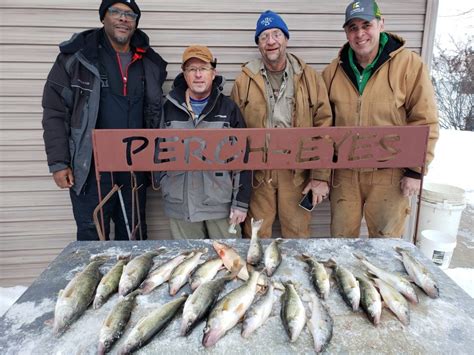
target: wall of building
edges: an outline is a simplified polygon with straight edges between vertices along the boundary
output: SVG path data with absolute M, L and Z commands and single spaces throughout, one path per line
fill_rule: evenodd
M 0 286 L 29 284 L 66 245 L 75 239 L 75 226 L 70 205 L 68 192 L 57 188 L 48 172 L 42 137 L 41 119 L 42 115 L 41 98 L 44 81 L 58 53 L 58 43 L 69 38 L 73 33 L 100 25 L 97 9 L 101 1 L 93 0 L 70 1 L 50 0 L 3 0 L 0 4 L 0 256 Z M 138 2 L 143 12 L 139 27 L 149 35 L 153 47 L 169 62 L 165 91 L 169 90 L 171 82 L 180 70 L 181 54 L 186 46 L 193 43 L 208 45 L 218 59 L 218 71 L 228 79 L 225 90 L 229 94 L 234 79 L 239 72 L 241 63 L 258 56 L 258 51 L 254 42 L 255 24 L 260 12 L 269 9 L 279 12 L 288 24 L 291 37 L 288 48 L 319 71 L 336 55 L 345 38 L 342 27 L 347 0 L 324 1 L 320 0 L 264 1 L 243 0 L 237 1 L 143 0 Z M 407 39 L 407 46 L 429 60 L 431 55 L 432 37 L 437 1 L 418 0 L 378 1 L 386 22 L 386 29 L 397 33 Z M 151 192 L 148 208 L 148 222 L 150 239 L 166 239 L 169 235 L 168 225 L 161 207 L 159 192 Z M 326 204 L 313 214 L 312 228 L 314 236 L 329 236 L 329 210 Z

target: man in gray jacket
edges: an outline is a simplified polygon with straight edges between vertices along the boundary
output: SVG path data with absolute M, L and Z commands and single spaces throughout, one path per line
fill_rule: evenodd
M 239 224 L 245 220 L 250 196 L 250 172 L 208 171 L 169 171 L 161 174 L 161 184 L 166 214 L 170 219 L 171 234 L 174 239 L 193 238 L 233 238 L 242 236 Z M 208 128 L 212 129 L 245 128 L 245 123 L 237 105 L 222 93 L 224 79 L 216 74 L 216 61 L 207 46 L 189 46 L 184 52 L 182 59 L 182 72 L 174 80 L 173 90 L 168 95 L 163 108 L 164 116 L 161 127 L 167 129 L 195 129 Z M 236 225 L 236 235 L 228 230 L 230 225 Z

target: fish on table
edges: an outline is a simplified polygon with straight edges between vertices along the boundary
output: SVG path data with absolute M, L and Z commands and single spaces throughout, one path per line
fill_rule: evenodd
M 153 264 L 153 258 L 159 255 L 165 251 L 165 248 L 159 248 L 159 249 L 148 251 L 134 258 L 125 266 L 120 279 L 119 284 L 119 295 L 124 296 L 138 287 L 147 275 Z
M 58 336 L 64 332 L 74 321 L 82 315 L 93 301 L 96 289 L 102 277 L 102 275 L 99 269 L 106 261 L 108 257 L 105 256 L 93 257 L 86 267 L 72 278 L 64 289 L 60 290 L 58 296 L 54 312 L 53 329 L 53 333 Z

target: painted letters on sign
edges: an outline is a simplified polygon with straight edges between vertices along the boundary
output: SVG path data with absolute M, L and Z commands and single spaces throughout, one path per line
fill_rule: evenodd
M 94 155 L 98 171 L 161 171 L 184 170 L 250 170 L 283 169 L 348 168 L 422 167 L 424 165 L 429 127 L 332 127 L 330 128 L 244 129 L 196 129 L 192 130 L 176 129 L 104 130 L 93 130 Z

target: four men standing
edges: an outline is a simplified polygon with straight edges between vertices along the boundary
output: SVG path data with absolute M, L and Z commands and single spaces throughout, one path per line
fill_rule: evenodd
M 431 160 L 438 132 L 436 108 L 433 91 L 425 66 L 417 55 L 404 48 L 404 41 L 396 35 L 383 32 L 384 21 L 374 0 L 353 1 L 347 8 L 344 28 L 348 40 L 335 60 L 319 75 L 300 58 L 286 51 L 290 35 L 287 25 L 279 15 L 271 11 L 263 12 L 257 22 L 255 38 L 261 57 L 244 64 L 232 90 L 231 97 L 235 103 L 222 94 L 223 77 L 216 75 L 216 61 L 207 47 L 194 45 L 183 52 L 182 71 L 176 78 L 162 110 L 162 84 L 166 77 L 166 62 L 148 46 L 148 36 L 137 28 L 140 11 L 134 0 L 103 0 L 99 10 L 103 28 L 82 32 L 60 46 L 61 52 L 48 77 L 43 98 L 44 115 L 43 120 L 45 145 L 50 169 L 57 185 L 62 188 L 69 188 L 78 230 L 78 240 L 97 240 L 91 214 L 98 200 L 92 157 L 91 131 L 95 128 L 244 128 L 269 128 L 399 125 L 430 125 L 430 135 L 427 163 Z M 177 238 L 213 238 L 236 237 L 228 232 L 229 224 L 245 223 L 245 235 L 251 235 L 250 217 L 264 220 L 259 237 L 271 237 L 273 222 L 278 214 L 284 238 L 309 237 L 310 212 L 297 207 L 304 194 L 311 193 L 313 207 L 329 195 L 330 169 L 316 169 L 311 171 L 289 170 L 255 171 L 231 172 L 196 171 L 186 172 L 165 172 L 160 175 L 166 214 L 170 218 L 172 237 Z M 419 192 L 420 171 L 408 167 L 404 169 L 380 169 L 334 170 L 331 192 L 331 236 L 355 237 L 359 235 L 360 222 L 364 213 L 371 236 L 401 236 L 408 209 L 408 197 Z M 107 221 L 112 218 L 116 224 L 116 239 L 126 239 L 124 219 L 115 200 L 104 210 Z M 114 178 L 128 190 L 131 184 L 125 177 L 115 173 Z M 105 193 L 110 190 L 112 181 L 104 180 L 100 188 Z M 140 209 L 142 225 L 146 225 L 143 205 Z M 141 201 L 147 200 L 143 187 Z M 128 209 L 125 219 L 132 218 Z

